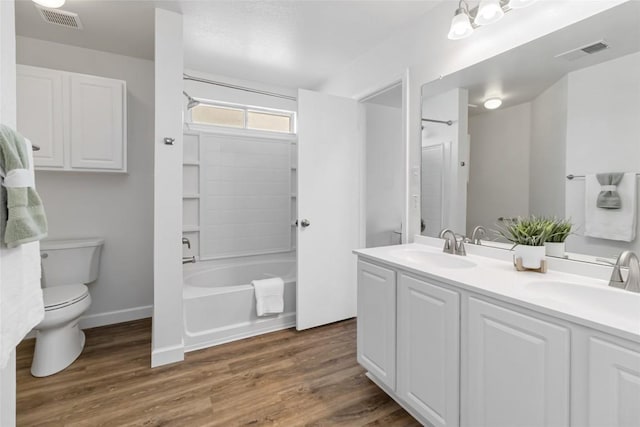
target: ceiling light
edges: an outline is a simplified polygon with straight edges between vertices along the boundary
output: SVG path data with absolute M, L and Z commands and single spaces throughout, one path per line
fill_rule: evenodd
M 478 25 L 488 25 L 496 22 L 504 16 L 504 12 L 502 8 L 499 0 L 481 0 L 478 9 L 477 14 L 475 18 L 474 23 Z
M 536 2 L 538 0 L 510 0 L 509 3 L 509 7 L 512 9 L 519 9 L 527 7 Z
M 41 6 L 48 8 L 58 8 L 64 5 L 65 4 L 65 0 L 31 0 L 35 3 Z
M 467 37 L 473 33 L 473 28 L 467 11 L 461 7 L 456 10 L 454 17 L 452 19 L 449 33 L 448 38 L 452 40 L 456 40 L 461 39 Z
M 489 98 L 491 99 L 487 99 L 484 103 L 484 107 L 487 109 L 491 110 L 499 108 L 502 104 L 502 100 L 499 98 Z

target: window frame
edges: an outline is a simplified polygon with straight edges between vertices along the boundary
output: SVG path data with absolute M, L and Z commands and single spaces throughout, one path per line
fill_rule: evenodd
M 196 122 L 193 121 L 193 108 L 187 111 L 188 124 L 198 126 L 222 129 L 231 129 L 254 132 L 264 132 L 268 134 L 279 135 L 297 135 L 297 115 L 296 111 L 279 109 L 250 105 L 246 105 L 206 99 L 194 98 L 202 105 L 243 111 L 243 127 L 228 126 L 216 124 Z M 248 126 L 248 114 L 250 112 L 289 117 L 289 132 L 250 128 Z

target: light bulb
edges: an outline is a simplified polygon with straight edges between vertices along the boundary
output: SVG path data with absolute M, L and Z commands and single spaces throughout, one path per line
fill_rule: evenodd
M 489 98 L 491 99 L 487 99 L 484 103 L 484 107 L 491 110 L 499 108 L 502 104 L 502 100 L 499 98 Z
M 512 9 L 518 9 L 527 7 L 536 2 L 538 0 L 510 0 L 509 3 L 509 7 Z
M 504 11 L 503 11 L 499 0 L 481 0 L 478 9 L 477 14 L 475 18 L 474 23 L 478 25 L 488 25 L 496 22 L 501 19 L 504 15 Z
M 468 15 L 464 9 L 457 9 L 453 18 L 452 18 L 450 30 L 448 34 L 448 38 L 452 40 L 456 40 L 461 39 L 467 37 L 473 33 L 473 29 Z
M 61 7 L 65 4 L 65 0 L 31 0 L 35 3 L 44 7 L 49 8 L 57 8 Z

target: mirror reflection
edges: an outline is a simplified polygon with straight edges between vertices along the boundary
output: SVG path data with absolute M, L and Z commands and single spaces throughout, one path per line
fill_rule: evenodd
M 640 251 L 637 235 L 638 175 L 640 171 L 640 3 L 629 2 L 422 87 L 422 151 L 421 204 L 423 235 L 437 237 L 442 229 L 449 228 L 470 238 L 478 225 L 487 230 L 486 237 L 475 231 L 482 243 L 508 248 L 512 246 L 494 232 L 515 218 L 531 216 L 570 221 L 571 229 L 564 246 L 556 255 L 591 261 L 615 257 L 623 250 Z

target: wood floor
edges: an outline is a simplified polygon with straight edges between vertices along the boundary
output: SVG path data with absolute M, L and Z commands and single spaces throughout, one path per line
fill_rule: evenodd
M 415 426 L 419 424 L 364 376 L 364 371 L 356 362 L 356 322 L 350 320 L 302 332 L 290 329 L 186 354 L 185 362 L 154 369 L 150 368 L 150 344 L 151 324 L 148 320 L 86 330 L 87 341 L 84 352 L 76 362 L 64 371 L 48 378 L 33 378 L 29 372 L 33 349 L 33 339 L 19 345 L 17 356 L 17 426 L 210 426 L 265 425 L 288 426 Z

